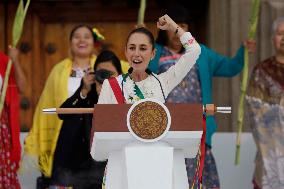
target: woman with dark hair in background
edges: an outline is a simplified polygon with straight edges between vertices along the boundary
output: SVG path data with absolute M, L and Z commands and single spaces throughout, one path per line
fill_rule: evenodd
M 100 93 L 102 84 L 104 80 L 105 79 L 110 77 L 115 77 L 121 74 L 122 74 L 121 62 L 120 61 L 116 55 L 111 51 L 103 51 L 97 58 L 95 65 L 94 64 L 95 78 L 96 90 L 98 94 Z
M 213 77 L 232 77 L 239 73 L 242 70 L 244 62 L 244 48 L 242 44 L 234 58 L 229 58 L 221 55 L 215 52 L 204 45 L 200 44 L 201 49 L 201 53 L 196 63 L 193 67 L 187 74 L 180 84 L 173 89 L 167 98 L 167 102 L 180 103 L 193 103 L 212 104 L 213 101 L 212 96 L 212 81 Z M 163 73 L 177 63 L 180 58 L 185 52 L 185 50 L 174 32 L 159 30 L 158 36 L 156 42 L 156 55 L 149 65 L 149 69 L 156 73 Z M 211 149 L 211 138 L 217 127 L 214 116 L 207 116 L 206 121 L 206 149 L 205 162 L 203 174 L 203 187 L 212 189 L 220 187 L 218 175 L 214 158 Z M 189 30 L 187 10 L 182 7 L 173 7 L 167 11 L 167 14 L 178 23 L 179 27 L 183 28 L 186 32 Z M 192 185 L 196 166 L 196 159 L 186 159 L 189 184 Z M 250 45 L 251 51 L 255 46 Z
M 72 115 L 64 114 L 59 114 L 59 118 L 63 121 L 54 156 L 53 171 L 51 179 L 51 188 L 57 186 L 73 187 L 75 189 L 100 189 L 102 186 L 102 180 L 106 162 L 95 162 L 91 157 L 89 149 L 90 135 L 92 124 L 92 114 L 70 114 Z M 120 61 L 114 53 L 110 51 L 103 51 L 97 57 L 94 68 L 94 73 L 92 70 L 88 70 L 83 78 L 82 78 L 80 87 L 76 91 L 76 92 L 61 105 L 61 108 L 85 108 L 92 107 L 97 103 L 102 83 L 106 79 L 120 75 L 122 72 Z

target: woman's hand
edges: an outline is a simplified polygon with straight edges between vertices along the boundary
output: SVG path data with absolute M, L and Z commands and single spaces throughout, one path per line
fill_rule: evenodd
M 86 97 L 88 93 L 89 93 L 91 89 L 91 85 L 95 83 L 95 76 L 93 71 L 92 73 L 89 69 L 86 73 L 86 74 L 83 78 L 83 86 L 81 90 L 82 95 Z
M 16 67 L 17 66 L 19 62 L 18 55 L 19 57 L 19 53 L 18 49 L 9 45 L 9 53 L 8 53 L 10 58 L 15 65 L 16 63 Z
M 243 44 L 248 50 L 249 53 L 255 53 L 256 49 L 256 41 L 253 39 L 248 39 L 244 41 Z
M 157 23 L 157 28 L 158 28 L 162 30 L 166 30 L 174 33 L 180 37 L 184 32 L 185 34 L 185 31 L 180 27 L 179 27 L 167 14 L 163 16 L 159 18 L 159 19 Z
M 159 18 L 157 23 L 157 27 L 162 30 L 166 30 L 168 31 L 175 32 L 175 31 L 178 26 L 168 15 L 165 15 Z

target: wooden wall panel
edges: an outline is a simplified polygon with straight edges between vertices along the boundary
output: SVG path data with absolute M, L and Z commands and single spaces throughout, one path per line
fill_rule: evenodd
M 28 73 L 29 77 L 30 78 L 29 83 L 31 86 L 29 90 L 30 93 L 26 94 L 31 98 L 30 100 L 32 115 L 35 108 L 44 86 L 45 81 L 45 77 L 42 77 L 45 75 L 44 68 L 44 62 L 42 48 L 43 47 L 42 40 L 43 36 L 42 29 L 42 23 L 40 22 L 40 18 L 35 14 L 33 14 L 32 19 L 33 24 L 32 31 L 32 35 L 33 37 L 31 41 L 32 44 L 33 58 L 30 63 L 30 73 Z
M 4 29 L 5 25 L 5 17 L 4 4 L 0 3 L 0 51 L 3 52 L 4 52 L 5 48 L 5 27 Z
M 65 25 L 63 24 L 45 24 L 44 26 L 43 41 L 43 49 L 42 47 L 43 55 L 43 60 L 45 76 L 45 80 L 48 77 L 49 73 L 53 66 L 64 58 L 66 57 L 66 51 L 68 51 L 68 42 L 66 45 L 66 40 L 67 36 L 64 35 L 64 29 Z M 52 46 L 56 49 L 54 53 L 48 53 L 47 50 L 48 46 Z
M 6 30 L 6 36 L 5 36 L 7 43 L 6 45 L 8 45 L 12 43 L 12 28 L 15 14 L 16 8 L 15 4 L 12 4 L 8 6 L 6 12 L 7 10 L 7 18 L 5 18 L 6 20 L 7 25 L 5 26 L 7 27 Z
M 25 74 L 26 78 L 26 88 L 24 94 L 23 94 L 21 99 L 22 103 L 29 105 L 31 101 L 30 97 L 32 96 L 32 89 L 30 86 L 30 84 L 33 78 L 31 72 L 30 72 L 32 64 L 32 60 L 34 53 L 33 54 L 33 49 L 32 42 L 33 34 L 32 30 L 27 28 L 32 28 L 33 25 L 32 18 L 31 14 L 28 14 L 26 18 L 26 19 L 22 36 L 17 47 L 21 50 L 22 47 L 22 50 L 20 54 L 20 60 L 21 66 Z M 29 109 L 21 109 L 21 125 L 24 129 L 25 128 L 29 127 L 31 121 L 30 118 L 32 116 L 32 112 L 31 108 L 27 108 Z M 25 50 L 23 49 L 26 48 Z

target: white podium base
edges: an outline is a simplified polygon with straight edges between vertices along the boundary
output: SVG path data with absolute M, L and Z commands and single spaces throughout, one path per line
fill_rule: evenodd
M 111 153 L 108 159 L 106 178 L 106 189 L 155 189 L 159 188 L 168 189 L 189 189 L 184 157 L 182 150 L 175 150 L 166 143 L 161 142 L 153 143 L 144 143 L 136 142 L 128 145 L 121 151 L 115 151 Z
M 118 151 L 122 150 L 127 144 L 138 141 L 128 132 L 94 132 L 94 138 L 92 142 L 91 150 L 91 154 L 94 160 L 100 161 L 105 160 L 109 158 L 111 152 Z M 203 131 L 169 131 L 164 138 L 159 141 L 165 142 L 176 149 L 180 149 L 183 151 L 185 158 L 195 158 L 198 151 L 201 138 Z

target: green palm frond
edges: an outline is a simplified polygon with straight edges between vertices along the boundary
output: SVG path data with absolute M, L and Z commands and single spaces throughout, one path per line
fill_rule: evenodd
M 146 0 L 140 0 L 140 6 L 138 16 L 138 20 L 137 25 L 140 26 L 144 25 L 144 20 L 146 5 Z
M 27 0 L 25 7 L 24 8 L 23 0 L 20 0 L 17 10 L 14 20 L 12 34 L 13 39 L 12 41 L 12 45 L 15 47 L 17 44 L 22 34 L 23 28 L 23 26 L 25 18 L 30 2 L 30 0 Z
M 246 93 L 248 81 L 249 66 L 249 57 L 248 50 L 246 47 L 244 57 L 244 66 L 242 78 L 241 87 L 241 92 L 239 104 L 238 109 L 237 131 L 236 148 L 235 159 L 235 163 L 237 166 L 240 162 L 240 143 L 241 143 L 240 139 L 242 131 L 243 126 L 244 110 L 244 101 Z M 248 39 L 254 39 L 255 37 L 258 21 L 260 6 L 260 0 L 253 0 L 250 18 L 250 23 L 249 28 Z

